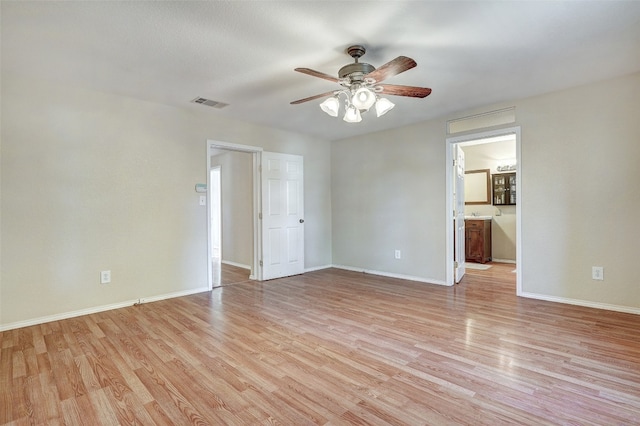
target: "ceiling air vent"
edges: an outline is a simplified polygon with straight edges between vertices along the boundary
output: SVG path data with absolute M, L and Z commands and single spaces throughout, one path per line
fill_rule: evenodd
M 229 105 L 229 104 L 224 103 L 215 101 L 200 97 L 194 98 L 191 102 L 200 104 L 208 106 L 219 109 L 221 109 Z

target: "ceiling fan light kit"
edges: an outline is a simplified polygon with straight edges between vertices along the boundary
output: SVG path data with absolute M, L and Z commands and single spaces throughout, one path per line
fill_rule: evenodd
M 320 104 L 320 108 L 326 113 L 331 116 L 336 117 L 338 116 L 339 109 L 340 105 L 339 100 L 337 96 L 332 97 L 328 98 Z
M 342 67 L 338 73 L 339 78 L 306 68 L 296 68 L 295 71 L 331 81 L 340 84 L 343 88 L 339 90 L 309 97 L 291 102 L 291 104 L 297 104 L 332 95 L 320 104 L 320 108 L 330 116 L 337 117 L 340 109 L 340 95 L 345 95 L 345 113 L 342 120 L 351 123 L 361 122 L 363 114 L 375 105 L 376 113 L 379 118 L 395 106 L 389 99 L 378 96 L 380 93 L 391 95 L 423 98 L 431 94 L 431 89 L 421 87 L 379 84 L 385 79 L 411 69 L 417 65 L 413 59 L 401 56 L 383 65 L 377 69 L 369 64 L 359 62 L 359 58 L 366 52 L 365 48 L 359 44 L 347 48 L 347 53 L 354 58 L 355 62 Z
M 351 105 L 352 106 L 347 107 L 343 119 L 345 122 L 352 123 L 356 123 L 361 121 L 362 119 L 360 111 L 355 106 Z
M 375 93 L 366 87 L 361 87 L 354 92 L 351 102 L 354 106 L 360 110 L 368 111 L 375 102 L 377 97 Z
M 375 105 L 376 109 L 377 117 L 379 117 L 385 114 L 389 111 L 396 105 L 392 103 L 392 102 L 385 98 L 379 98 L 376 103 Z

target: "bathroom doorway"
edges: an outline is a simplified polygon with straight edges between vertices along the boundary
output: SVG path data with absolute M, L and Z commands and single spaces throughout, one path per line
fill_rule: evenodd
M 519 177 L 520 159 L 520 127 L 514 127 L 488 132 L 481 132 L 447 139 L 447 253 L 446 258 L 447 264 L 446 283 L 453 286 L 456 281 L 456 271 L 460 271 L 460 264 L 456 265 L 456 257 L 454 251 L 459 248 L 457 236 L 466 242 L 467 235 L 461 236 L 458 232 L 465 232 L 464 227 L 456 226 L 455 214 L 459 213 L 460 207 L 456 207 L 456 167 L 454 160 L 458 149 L 464 150 L 465 166 L 466 172 L 490 169 L 490 175 L 499 175 L 508 167 Z M 518 268 L 521 263 L 520 218 L 521 202 L 520 179 L 516 180 L 517 203 L 513 205 L 496 205 L 490 193 L 487 203 L 464 204 L 464 217 L 469 219 L 478 218 L 486 219 L 491 222 L 492 262 L 513 265 L 512 271 L 516 277 L 516 292 L 520 294 L 521 284 Z M 475 273 L 491 268 L 491 263 L 485 264 L 465 262 L 466 273 Z

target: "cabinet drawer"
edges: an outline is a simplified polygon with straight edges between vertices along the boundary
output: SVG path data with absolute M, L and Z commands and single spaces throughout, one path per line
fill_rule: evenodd
M 471 220 L 467 219 L 466 221 L 465 219 L 465 227 L 470 228 L 480 228 L 484 226 L 484 220 Z

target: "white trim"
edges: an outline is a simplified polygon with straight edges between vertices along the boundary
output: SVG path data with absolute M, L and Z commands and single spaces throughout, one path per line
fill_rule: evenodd
M 137 299 L 106 305 L 99 306 L 68 312 L 7 324 L 0 326 L 0 332 L 4 331 L 56 321 L 112 310 L 132 306 L 139 303 L 148 303 L 172 298 L 181 297 L 203 292 L 210 291 L 205 287 L 201 287 L 195 289 L 171 293 L 144 298 Z
M 443 281 L 429 278 L 425 278 L 401 274 L 398 274 L 381 271 L 360 268 L 343 265 L 337 265 L 333 264 L 332 267 L 345 270 L 364 273 L 368 274 L 381 276 L 400 279 L 419 282 L 428 284 L 441 285 L 445 285 L 447 284 Z
M 452 210 L 453 206 L 452 192 L 453 178 L 453 163 L 452 146 L 456 144 L 484 139 L 497 137 L 511 134 L 515 135 L 516 141 L 516 172 L 518 177 L 516 181 L 516 192 L 518 199 L 516 206 L 516 267 L 517 271 L 516 282 L 516 295 L 522 295 L 522 276 L 521 272 L 522 258 L 522 251 L 521 212 L 523 201 L 523 194 L 521 190 L 522 181 L 521 164 L 521 126 L 512 126 L 486 131 L 466 134 L 459 136 L 447 137 L 445 145 L 446 153 L 446 201 L 445 205 L 446 211 L 446 215 L 445 274 L 446 278 L 445 285 L 451 286 L 455 283 L 453 267 L 454 262 L 453 243 L 454 236 L 453 233 L 454 226 Z
M 251 265 L 247 265 L 235 262 L 225 260 L 221 260 L 221 263 L 224 264 L 237 267 L 244 269 L 251 270 Z
M 310 272 L 326 269 L 328 269 L 333 267 L 333 265 L 329 264 L 327 265 L 320 266 L 308 268 L 307 267 L 304 271 L 305 273 Z
M 551 302 L 567 304 L 585 307 L 628 313 L 640 315 L 640 308 L 608 304 L 604 303 L 587 301 L 585 300 L 565 298 L 534 293 L 523 292 L 518 295 L 525 298 L 527 298 L 547 301 Z
M 483 127 L 485 129 L 494 127 L 509 125 L 516 121 L 515 112 L 515 106 L 504 108 L 492 111 L 489 111 L 465 117 L 458 118 L 447 121 L 447 135 L 453 135 L 472 131 L 476 131 Z M 457 131 L 451 131 L 452 124 L 456 124 L 465 123 L 469 123 L 474 122 L 475 125 L 481 127 L 468 127 L 465 129 Z M 478 122 L 478 119 L 486 117 L 502 118 L 499 123 L 495 120 L 490 120 L 494 123 Z M 507 115 L 504 113 L 513 113 Z
M 516 262 L 515 260 L 505 259 L 500 259 L 492 258 L 491 262 L 503 263 L 512 264 L 516 264 Z
M 240 144 L 226 142 L 213 140 L 207 140 L 207 144 L 208 148 L 213 149 L 225 149 L 235 151 L 240 151 L 253 153 L 254 152 L 262 152 L 264 148 L 260 147 Z
M 250 279 L 257 280 L 262 280 L 262 269 L 259 263 L 261 256 L 262 237 L 259 216 L 261 210 L 260 183 L 260 172 L 263 148 L 261 147 L 245 145 L 213 140 L 206 140 L 206 164 L 207 186 L 207 279 L 209 291 L 213 288 L 212 248 L 211 233 L 211 203 L 209 202 L 210 172 L 211 167 L 210 160 L 213 150 L 218 149 L 253 153 L 253 256 Z

